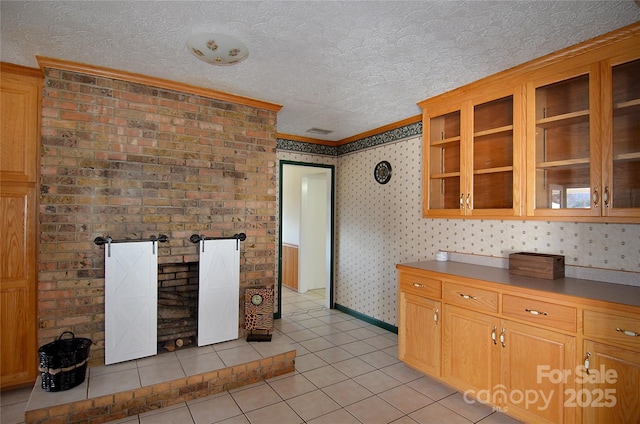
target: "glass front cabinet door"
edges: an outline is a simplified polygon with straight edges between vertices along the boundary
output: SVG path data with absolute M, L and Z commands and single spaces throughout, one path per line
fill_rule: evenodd
M 605 62 L 602 67 L 603 77 L 603 112 L 604 116 L 602 134 L 603 170 L 601 208 L 602 215 L 612 217 L 640 217 L 640 59 L 630 60 L 624 56 Z
M 521 147 L 524 133 L 521 129 L 524 113 L 522 109 L 522 96 L 519 89 L 501 92 L 493 91 L 492 98 L 473 98 L 457 103 L 423 105 L 423 150 L 424 166 L 423 175 L 425 186 L 423 201 L 423 215 L 432 217 L 475 216 L 492 217 L 517 216 L 521 214 L 521 195 L 522 191 L 520 162 L 522 157 Z
M 640 213 L 640 60 L 627 60 L 620 58 L 586 66 L 569 74 L 561 73 L 531 82 L 527 85 L 527 215 L 532 216 L 564 218 L 638 217 Z

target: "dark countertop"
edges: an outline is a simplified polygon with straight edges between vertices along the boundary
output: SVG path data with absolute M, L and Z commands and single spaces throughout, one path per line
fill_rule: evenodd
M 608 283 L 574 278 L 560 278 L 553 280 L 541 279 L 510 274 L 508 269 L 449 261 L 445 262 L 431 261 L 418 262 L 398 264 L 397 267 L 404 267 L 449 274 L 456 276 L 470 278 L 518 287 L 589 299 L 611 302 L 640 307 L 640 287 L 621 284 Z

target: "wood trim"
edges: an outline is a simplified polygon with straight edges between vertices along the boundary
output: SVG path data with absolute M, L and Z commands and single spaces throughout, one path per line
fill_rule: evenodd
M 40 56 L 35 56 L 43 73 L 45 68 L 52 68 L 104 77 L 152 86 L 196 95 L 217 100 L 278 112 L 283 107 L 281 105 L 201 87 L 160 78 L 103 67 Z
M 11 73 L 26 76 L 38 78 L 43 78 L 44 76 L 43 72 L 37 68 L 33 68 L 6 62 L 0 62 L 0 72 L 5 73 Z

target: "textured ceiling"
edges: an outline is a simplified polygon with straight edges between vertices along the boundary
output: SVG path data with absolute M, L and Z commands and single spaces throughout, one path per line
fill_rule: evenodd
M 287 1 L 9 1 L 1 0 L 1 60 L 37 68 L 36 55 L 106 67 L 168 79 L 284 105 L 278 116 L 278 132 L 327 140 L 339 140 L 419 114 L 417 102 L 494 73 L 640 20 L 640 6 L 632 1 Z M 204 32 L 223 32 L 238 38 L 250 49 L 249 58 L 235 66 L 216 67 L 197 60 L 184 46 L 191 33 Z M 326 136 L 306 133 L 312 127 L 334 130 Z

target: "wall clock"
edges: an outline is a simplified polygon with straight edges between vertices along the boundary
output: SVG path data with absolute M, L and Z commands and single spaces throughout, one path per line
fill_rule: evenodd
M 385 184 L 389 182 L 392 174 L 392 169 L 390 163 L 387 161 L 381 161 L 375 166 L 374 171 L 374 176 L 377 182 L 381 184 Z

